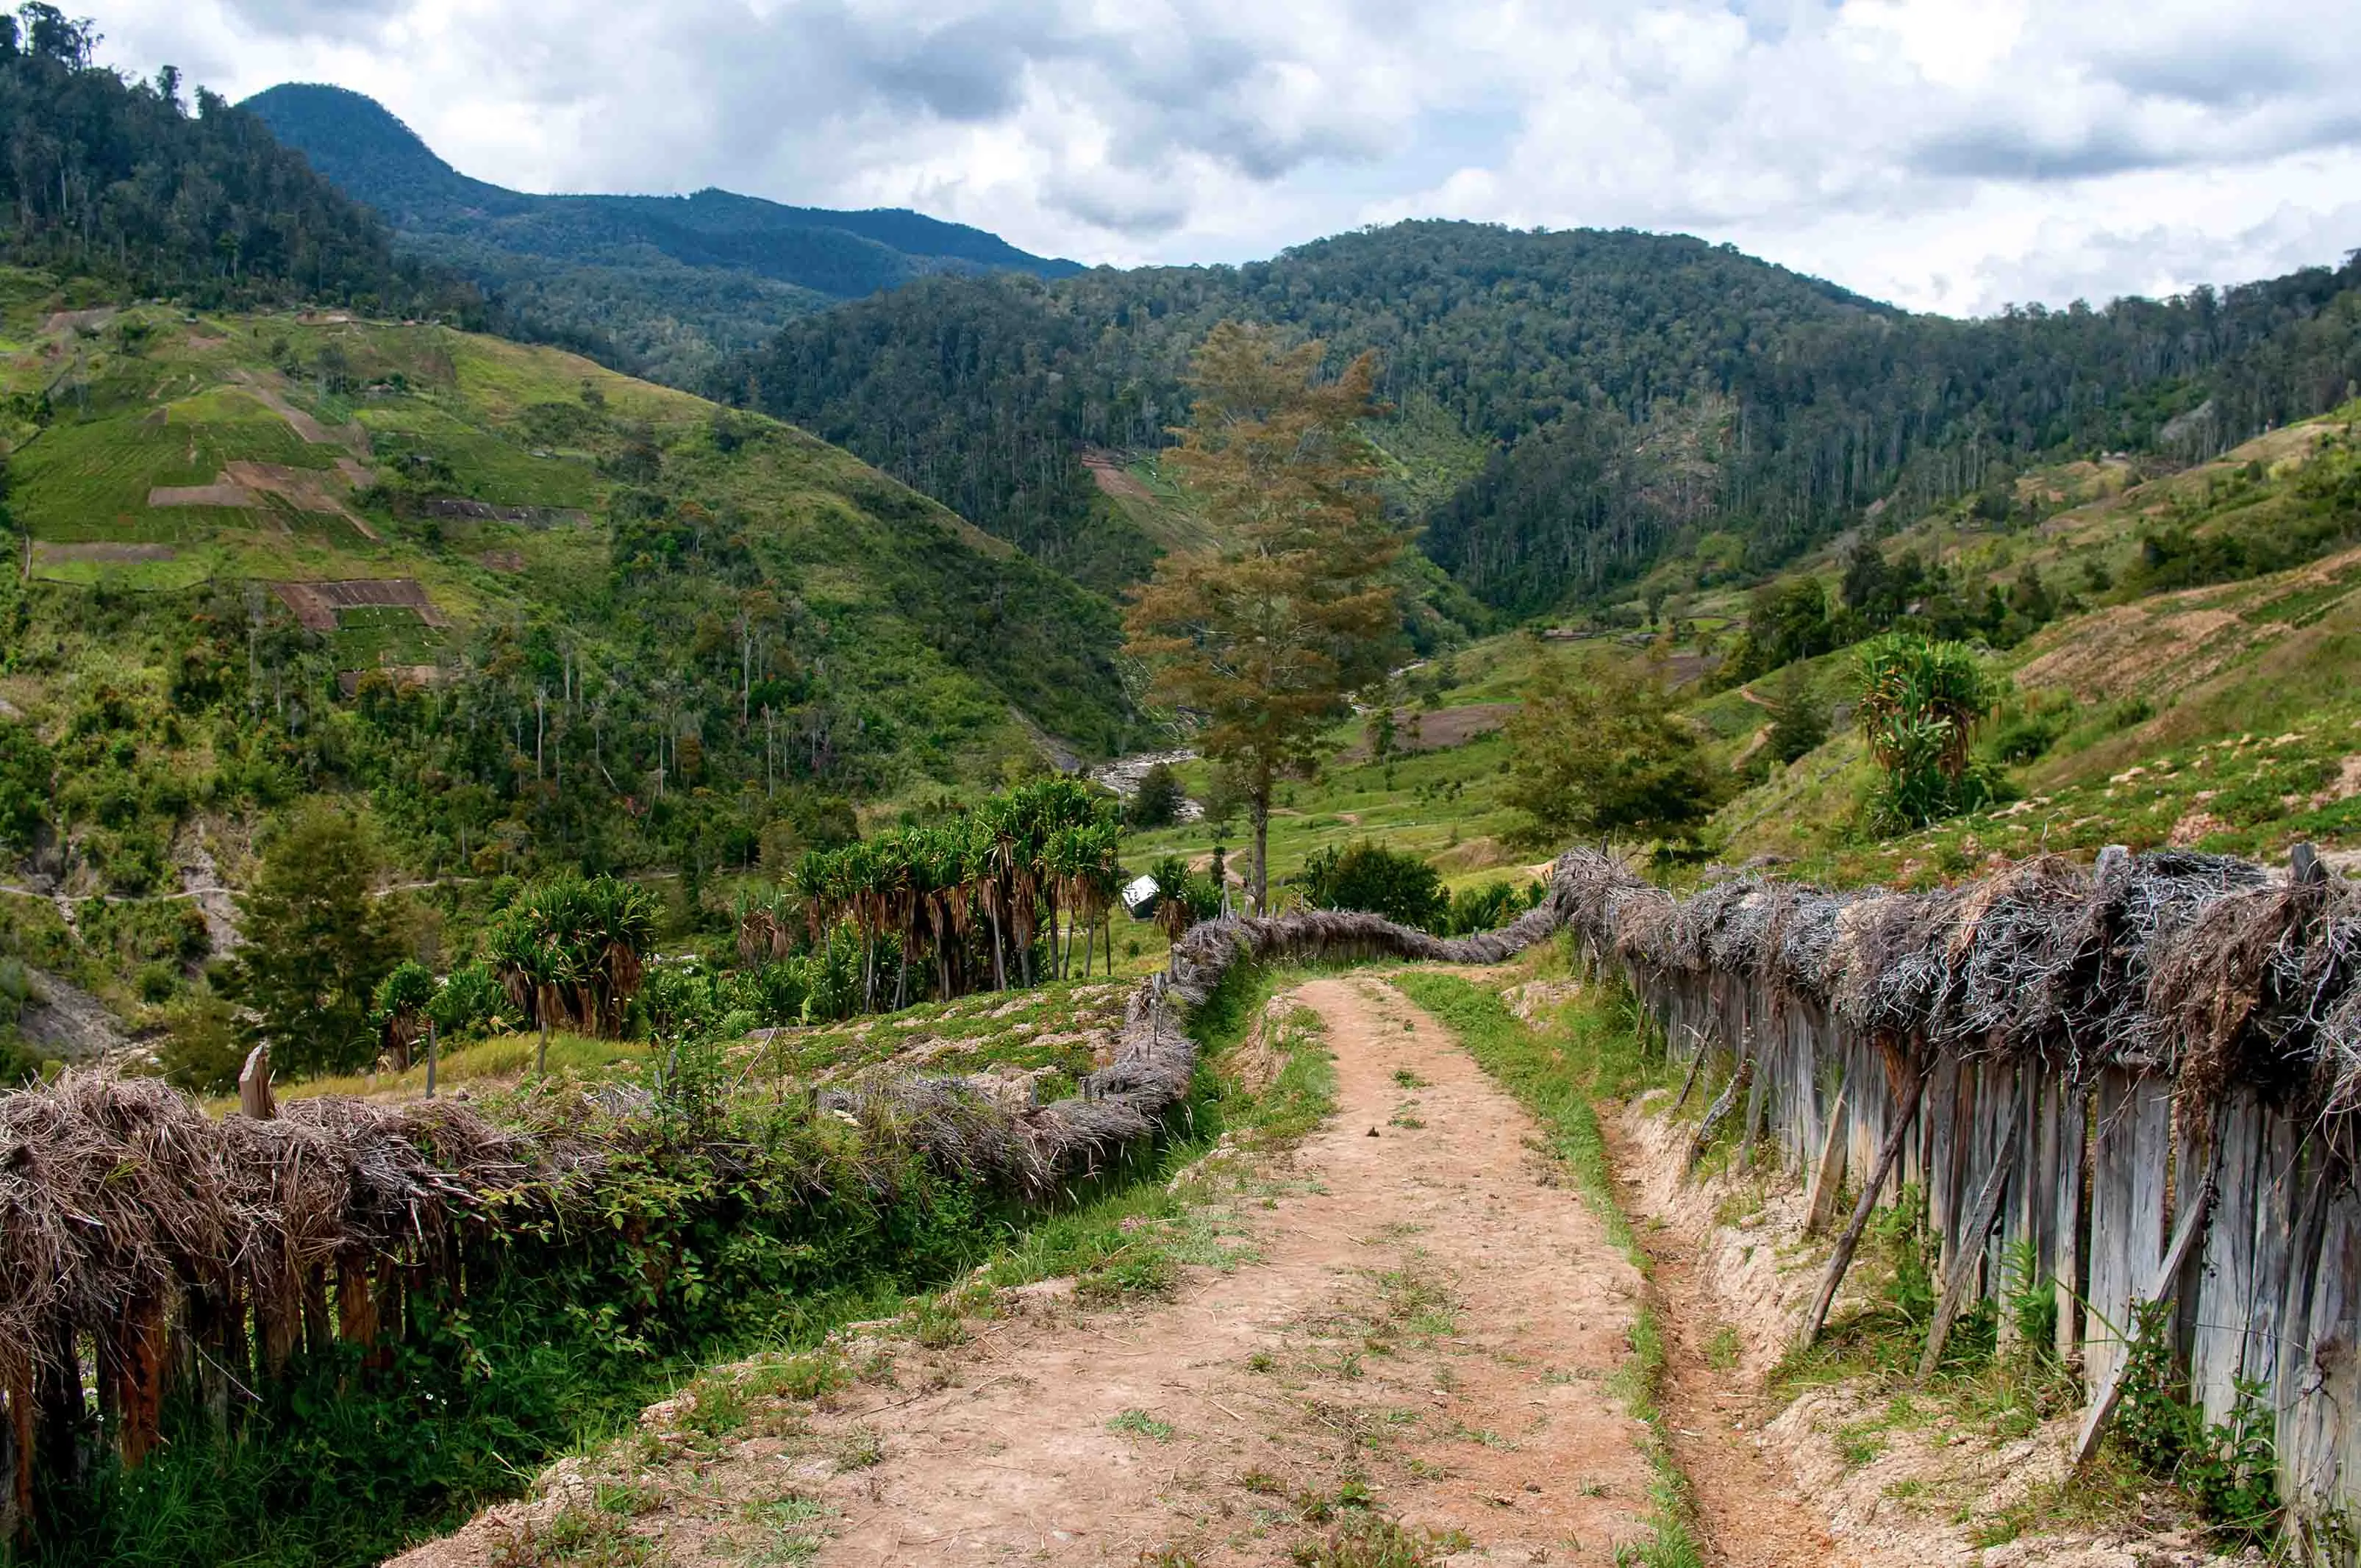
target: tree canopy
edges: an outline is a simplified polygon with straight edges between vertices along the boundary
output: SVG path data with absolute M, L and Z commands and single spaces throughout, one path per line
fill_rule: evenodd
M 1365 355 L 1332 381 L 1320 379 L 1323 344 L 1288 345 L 1276 331 L 1230 323 L 1213 329 L 1192 363 L 1193 413 L 1171 461 L 1232 544 L 1217 554 L 1165 556 L 1125 618 L 1129 649 L 1151 668 L 1150 698 L 1195 722 L 1199 750 L 1227 772 L 1251 818 L 1257 849 L 1251 890 L 1257 909 L 1268 905 L 1268 818 L 1276 783 L 1317 763 L 1329 729 L 1350 711 L 1349 694 L 1383 675 L 1400 617 L 1395 593 L 1381 577 L 1402 543 L 1384 517 L 1375 484 L 1380 468 L 1359 428 L 1375 411 L 1376 360 Z
M 1529 818 L 1524 838 L 1537 846 L 1557 848 L 1572 838 L 1676 840 L 1703 824 L 1730 791 L 1728 776 L 1710 766 L 1697 732 L 1679 715 L 1664 686 L 1645 673 L 1608 658 L 1582 662 L 1549 661 L 1539 668 L 1508 731 L 1513 750 L 1510 782 L 1503 798 Z
M 1090 448 L 1154 449 L 1188 416 L 1190 351 L 1218 321 L 1253 318 L 1328 343 L 1338 365 L 1369 350 L 1384 356 L 1378 389 L 1396 409 L 1371 432 L 1396 459 L 1388 495 L 1434 561 L 1485 603 L 1522 613 L 1620 587 L 1704 526 L 1740 533 L 1752 571 L 1852 525 L 1889 496 L 1906 507 L 1992 492 L 2011 466 L 2063 453 L 2138 448 L 2207 457 L 2265 428 L 2335 405 L 2361 372 L 2361 261 L 2170 300 L 2017 311 L 1977 323 L 1910 315 L 1723 247 L 1680 236 L 1416 222 L 1326 238 L 1248 266 L 1094 271 L 1067 280 L 937 278 L 787 324 L 771 344 L 716 375 L 713 386 L 840 443 L 1047 562 L 1102 587 L 1144 576 L 1157 546 L 1093 482 Z
M 179 72 L 167 67 L 153 82 L 132 82 L 91 62 L 98 35 L 48 5 L 32 5 L 0 40 L 0 258 L 22 267 L 53 267 L 154 293 L 180 295 L 207 304 L 294 298 L 346 302 L 385 313 L 479 313 L 476 291 L 448 277 L 396 258 L 386 225 L 315 173 L 301 154 L 280 146 L 262 122 L 203 88 L 185 104 Z
M 276 1069 L 291 1076 L 359 1070 L 375 1058 L 379 1043 L 370 1020 L 379 986 L 394 969 L 401 954 L 373 887 L 381 864 L 377 844 L 355 817 L 323 800 L 303 806 L 267 845 L 252 887 L 237 898 L 244 938 L 234 976 L 237 998 L 253 1015 L 251 1036 L 270 1047 Z

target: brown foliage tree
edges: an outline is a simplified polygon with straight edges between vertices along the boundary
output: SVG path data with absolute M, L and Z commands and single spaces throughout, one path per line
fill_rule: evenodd
M 1192 420 L 1168 457 L 1223 544 L 1216 554 L 1165 556 L 1125 618 L 1129 651 L 1155 672 L 1149 696 L 1196 721 L 1200 750 L 1226 771 L 1248 810 L 1256 840 L 1252 891 L 1256 909 L 1268 908 L 1268 822 L 1275 783 L 1316 764 L 1324 733 L 1350 711 L 1349 694 L 1383 675 L 1400 625 L 1395 591 L 1382 580 L 1402 543 L 1385 520 L 1376 484 L 1381 469 L 1360 428 L 1375 413 L 1376 356 L 1363 354 L 1332 381 L 1319 378 L 1325 346 L 1317 342 L 1285 347 L 1275 330 L 1226 322 L 1213 330 L 1191 361 Z

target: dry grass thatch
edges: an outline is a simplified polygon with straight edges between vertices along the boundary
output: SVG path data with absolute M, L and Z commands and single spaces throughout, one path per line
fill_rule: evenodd
M 1645 974 L 1740 977 L 1825 1006 L 1852 1028 L 1960 1056 L 2037 1054 L 2081 1076 L 2109 1062 L 2164 1071 L 2202 1091 L 2236 1080 L 2308 1095 L 2329 1113 L 2361 1108 L 2361 993 L 2353 985 L 2361 950 L 2361 894 L 2336 878 L 2301 883 L 2245 861 L 2171 850 L 2137 856 L 2112 850 L 2089 870 L 2052 856 L 2027 861 L 1980 881 L 1924 894 L 1836 893 L 1740 876 L 1676 900 L 1599 856 L 1577 853 L 1562 864 L 1558 894 L 1586 942 Z

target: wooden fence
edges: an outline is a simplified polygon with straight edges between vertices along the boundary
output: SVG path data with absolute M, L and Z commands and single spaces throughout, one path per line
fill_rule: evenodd
M 2186 1069 L 2191 1055 L 2168 1037 L 2150 1058 L 2026 1048 L 1996 1029 L 1987 1041 L 1865 1026 L 1829 996 L 1843 987 L 1798 984 L 1760 947 L 1716 962 L 1711 937 L 1684 940 L 1662 901 L 1621 920 L 1610 905 L 1634 892 L 1614 870 L 1596 865 L 1583 935 L 1593 959 L 1620 970 L 1664 1032 L 1676 1061 L 1719 1063 L 1744 1092 L 1730 1102 L 1749 1141 L 1820 1192 L 1868 1182 L 1898 1118 L 1909 1122 L 1882 1201 L 1909 1183 L 1921 1192 L 1940 1253 L 1937 1279 L 2002 1308 L 2003 1333 L 2014 1327 L 2004 1299 L 2038 1288 L 2054 1292 L 2056 1352 L 2079 1371 L 2089 1402 L 2083 1433 L 2093 1442 L 2113 1398 L 2138 1302 L 2171 1301 L 2173 1347 L 2187 1373 L 2187 1394 L 2211 1421 L 2227 1421 L 2243 1398 L 2268 1407 L 2280 1489 L 2298 1539 L 2320 1561 L 2352 1561 L 2350 1519 L 2361 1497 L 2361 1216 L 2344 1114 L 2324 1113 L 2317 1093 Z M 1953 894 L 1962 912 L 1926 945 L 1956 974 L 1982 910 Z M 1865 976 L 1845 994 L 1858 999 L 1878 977 Z M 2267 893 L 2249 880 L 2230 897 Z

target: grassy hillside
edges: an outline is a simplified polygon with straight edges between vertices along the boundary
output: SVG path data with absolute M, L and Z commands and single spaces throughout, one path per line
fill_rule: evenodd
M 1835 605 L 1859 537 L 1828 547 L 1773 578 L 1741 587 L 1719 579 L 1710 548 L 1673 558 L 1624 601 L 1562 633 L 1535 627 L 1488 639 L 1411 669 L 1397 680 L 1397 737 L 1411 753 L 1383 764 L 1368 759 L 1362 720 L 1343 728 L 1323 776 L 1290 786 L 1272 826 L 1274 874 L 1293 875 L 1312 854 L 1366 838 L 1428 858 L 1454 889 L 1524 877 L 1541 850 L 1510 843 L 1521 819 L 1501 799 L 1511 750 L 1500 733 L 1542 660 L 1603 656 L 1655 663 L 1733 785 L 1709 839 L 1721 864 L 1777 856 L 1792 874 L 1842 883 L 1927 883 L 2048 850 L 2087 856 L 2113 842 L 2276 858 L 2299 840 L 2361 859 L 2361 403 L 2270 433 L 2209 463 L 2180 468 L 2119 458 L 2030 469 L 2015 484 L 2022 506 L 1998 520 L 1971 499 L 1896 525 L 1870 546 L 1893 562 L 1915 555 L 1946 575 L 1916 606 L 1919 617 L 2015 589 L 2030 567 L 2057 602 L 2047 623 L 1984 659 L 2004 696 L 1979 744 L 2005 782 L 1992 809 L 1888 840 L 1861 826 L 1873 770 L 1849 720 L 1854 654 L 1843 648 L 1733 685 L 1721 672 L 1762 604 L 1810 581 Z M 1834 720 L 1829 740 L 1784 767 L 1764 755 L 1765 732 L 1790 667 L 1805 696 Z M 1205 820 L 1139 837 L 1135 860 L 1172 852 L 1202 861 L 1218 842 L 1235 859 L 1246 836 L 1241 821 Z M 1192 796 L 1212 795 L 1211 773 L 1197 763 L 1181 769 Z M 2225 580 L 2180 587 L 2192 574 Z
M 693 879 L 851 829 L 849 802 L 931 797 L 1038 764 L 1044 746 L 1089 755 L 1119 748 L 1129 720 L 1111 656 L 1117 632 L 1112 608 L 851 457 L 790 427 L 612 374 L 581 358 L 432 326 L 378 323 L 333 313 L 212 314 L 112 303 L 94 289 L 24 272 L 0 274 L 0 387 L 16 533 L 0 607 L 11 630 L 0 668 L 0 750 L 27 760 L 1 829 L 40 887 L 145 902 L 70 905 L 79 935 L 47 900 L 5 898 L 20 945 L 122 997 L 171 988 L 170 965 L 203 954 L 203 927 L 177 895 L 219 871 L 236 882 L 255 821 L 313 792 L 368 797 L 396 862 L 421 877 L 494 877 L 555 864 L 677 869 Z
M 2361 449 L 2354 436 L 2361 404 L 2273 432 L 2204 465 L 2147 475 L 2135 463 L 2079 464 L 2026 475 L 2020 492 L 2050 510 L 2037 521 L 2003 528 L 1964 508 L 1921 520 L 1880 543 L 1882 551 L 1941 560 L 1954 571 L 1960 598 L 2022 581 L 2028 569 L 2057 587 L 2066 613 L 1990 661 L 2011 692 L 1983 737 L 1985 754 L 2009 765 L 2013 796 L 1986 812 L 1887 844 L 1864 840 L 1851 824 L 1870 768 L 1856 739 L 1842 733 L 1733 804 L 1722 816 L 1731 858 L 1767 853 L 1795 857 L 1819 875 L 1912 881 L 1963 872 L 1993 855 L 2169 845 L 2272 858 L 2296 840 L 2361 849 Z M 1697 706 L 1736 756 L 1764 719 L 1735 691 Z M 1832 707 L 1849 697 L 1845 652 L 1806 663 L 1811 687 Z M 1708 595 L 1695 602 L 1699 613 L 1743 618 L 1743 602 Z M 1843 567 L 1832 554 L 1806 564 L 1833 592 Z

